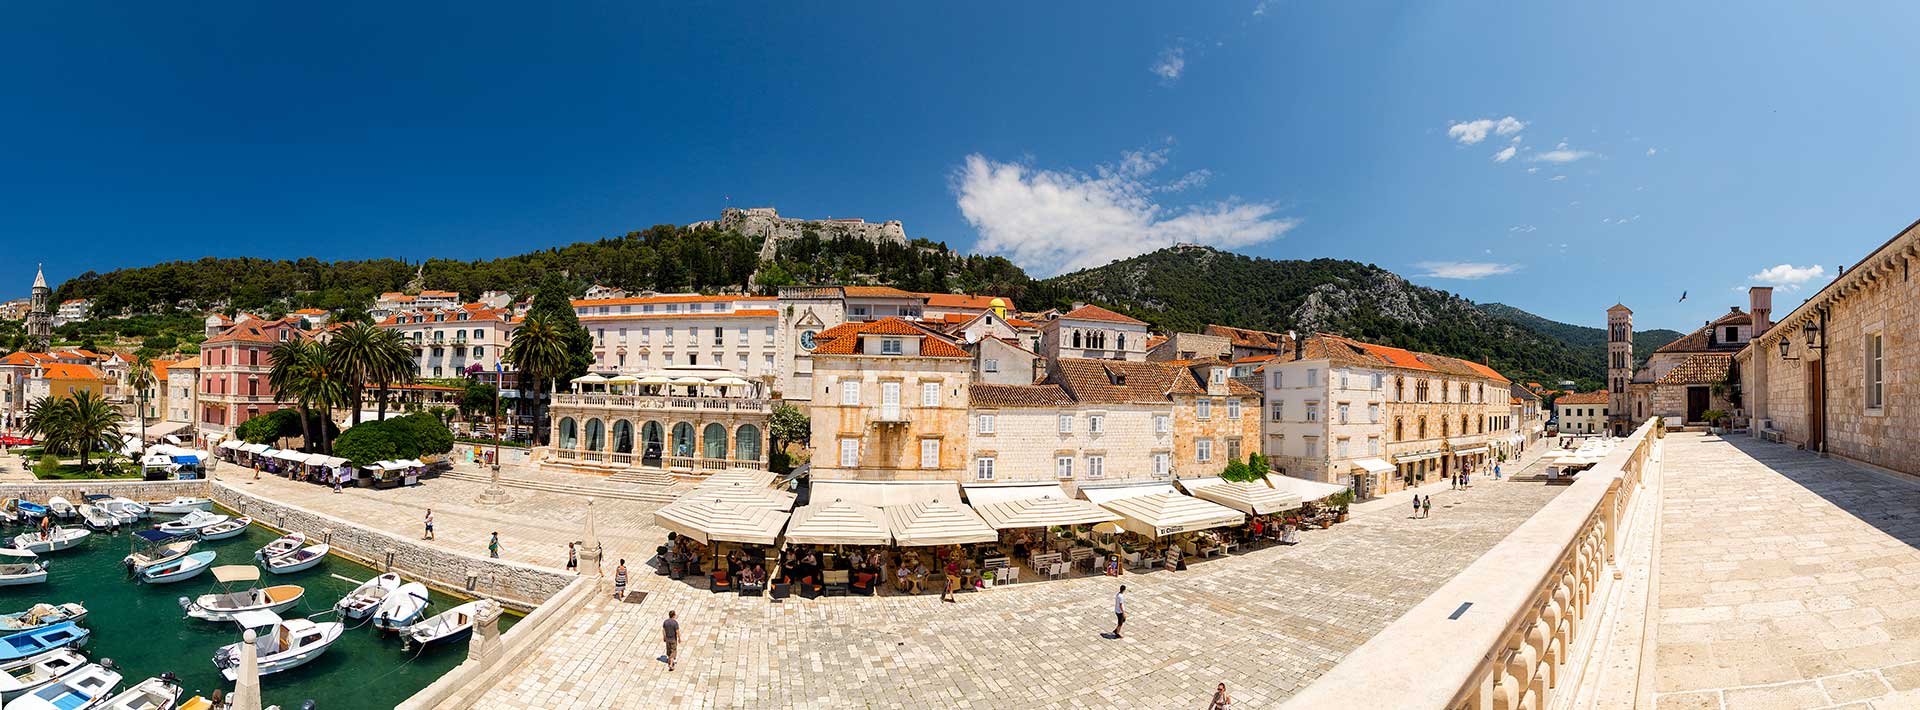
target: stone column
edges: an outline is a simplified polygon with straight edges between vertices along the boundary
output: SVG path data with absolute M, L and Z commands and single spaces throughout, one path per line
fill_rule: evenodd
M 260 688 L 257 659 L 256 641 L 257 637 L 253 630 L 249 629 L 243 632 L 240 653 L 240 664 L 237 670 L 236 684 L 232 697 L 231 710 L 261 710 Z
M 588 497 L 586 509 L 583 515 L 584 519 L 584 528 L 582 541 L 579 546 L 578 555 L 581 566 L 581 574 L 590 569 L 593 576 L 598 577 L 603 576 L 602 565 L 602 559 L 603 551 L 594 527 L 592 506 L 595 500 Z
M 482 600 L 477 607 L 473 633 L 470 637 L 468 651 L 468 660 L 484 664 L 499 654 L 501 644 L 497 623 L 502 611 L 501 606 L 494 600 Z
M 497 506 L 509 502 L 511 499 L 501 484 L 500 467 L 500 462 L 496 459 L 491 467 L 488 487 L 477 497 L 477 502 L 483 505 Z

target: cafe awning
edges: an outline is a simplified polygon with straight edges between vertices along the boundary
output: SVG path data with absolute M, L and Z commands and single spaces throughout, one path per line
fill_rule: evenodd
M 782 511 L 790 511 L 795 504 L 796 496 L 792 493 L 759 486 L 744 485 L 718 486 L 704 485 L 687 492 L 677 502 L 695 501 L 714 502 L 723 502 L 733 505 L 773 508 Z
M 163 421 L 148 426 L 146 432 L 146 441 L 158 441 L 168 436 L 187 428 L 189 424 L 185 422 L 169 421 Z
M 1226 482 L 1218 476 L 1207 476 L 1205 477 L 1185 478 L 1177 479 L 1177 483 L 1190 495 L 1195 494 L 1198 489 L 1211 486 L 1219 485 Z
M 790 516 L 787 512 L 769 507 L 745 505 L 697 499 L 680 501 L 657 510 L 655 514 L 655 524 L 703 543 L 718 541 L 765 545 L 773 545 Z
M 1352 462 L 1353 467 L 1361 469 L 1369 473 L 1376 474 L 1383 474 L 1393 472 L 1396 467 L 1379 458 L 1363 458 L 1357 459 Z
M 1275 489 L 1293 493 L 1301 500 L 1318 500 L 1348 490 L 1348 486 L 1314 481 L 1278 474 L 1268 474 L 1265 481 Z
M 1050 482 L 1033 482 L 1027 483 L 974 484 L 963 485 L 967 502 L 977 509 L 984 504 L 1024 499 L 1032 499 L 1050 497 L 1065 499 L 1069 497 L 1058 484 Z
M 1454 455 L 1461 456 L 1486 453 L 1489 449 L 1485 444 L 1476 446 L 1453 450 Z
M 892 542 L 891 529 L 885 515 L 879 508 L 843 500 L 822 500 L 816 492 L 812 503 L 794 510 L 785 533 L 786 542 L 792 544 L 837 545 L 885 545 Z
M 896 543 L 902 546 L 935 546 L 998 541 L 998 531 L 987 525 L 970 507 L 959 503 L 956 498 L 949 500 L 932 500 L 888 507 L 884 509 Z
M 1442 456 L 1443 452 L 1436 450 L 1434 451 L 1429 451 L 1396 455 L 1394 458 L 1397 463 L 1410 463 L 1436 459 Z
M 1217 485 L 1204 486 L 1193 490 L 1194 496 L 1250 514 L 1261 515 L 1282 512 L 1301 507 L 1301 498 L 1294 492 L 1277 490 L 1263 483 L 1243 482 L 1224 482 Z
M 1121 516 L 1120 525 L 1131 531 L 1151 537 L 1160 537 L 1179 533 L 1242 524 L 1246 519 L 1245 515 L 1233 509 L 1193 497 L 1170 492 L 1127 497 L 1102 503 L 1101 506 Z
M 1147 482 L 1110 486 L 1079 486 L 1079 495 L 1094 503 L 1103 504 L 1118 499 L 1166 493 L 1177 493 L 1170 482 Z
M 1022 498 L 974 504 L 974 511 L 991 527 L 998 530 L 1068 525 L 1093 524 L 1119 520 L 1121 516 L 1090 502 L 1061 496 L 1048 495 L 1040 498 Z
M 815 480 L 812 484 L 810 500 L 844 500 L 874 507 L 886 507 L 940 499 L 960 500 L 958 484 L 951 481 L 881 481 Z
M 597 374 L 589 373 L 589 374 L 571 379 L 571 383 L 578 384 L 603 384 L 607 382 L 607 378 Z
M 698 487 L 743 485 L 763 487 L 769 487 L 775 479 L 775 475 L 769 472 L 749 469 L 731 469 L 714 474 L 696 484 Z

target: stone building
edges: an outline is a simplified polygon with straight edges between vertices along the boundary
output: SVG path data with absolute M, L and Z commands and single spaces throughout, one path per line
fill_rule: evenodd
M 1738 375 L 1733 369 L 1734 354 L 1746 345 L 1756 331 L 1756 321 L 1764 322 L 1771 308 L 1771 287 L 1749 288 L 1750 312 L 1734 307 L 1717 319 L 1707 321 L 1698 329 L 1658 348 L 1644 363 L 1634 364 L 1632 352 L 1633 330 L 1631 311 L 1618 303 L 1608 310 L 1608 400 L 1609 420 L 1605 430 L 1622 437 L 1653 416 L 1664 417 L 1670 427 L 1706 424 L 1702 415 L 1709 410 L 1723 411 L 1738 419 L 1744 419 L 1735 388 L 1728 386 Z
M 811 370 L 812 476 L 814 480 L 931 481 L 995 480 L 998 472 L 992 459 L 967 460 L 972 356 L 959 345 L 927 327 L 893 316 L 876 321 L 843 323 L 815 334 L 810 354 Z
M 1222 361 L 1205 361 L 1186 365 L 1162 365 L 1167 381 L 1164 392 L 1173 410 L 1174 474 L 1183 478 L 1218 475 L 1229 462 L 1245 460 L 1250 454 L 1259 452 L 1261 444 L 1260 392 L 1230 377 L 1230 365 Z
M 1559 433 L 1563 435 L 1588 435 L 1608 433 L 1610 393 L 1602 390 L 1590 393 L 1579 393 L 1564 395 L 1555 401 L 1556 418 Z
M 195 425 L 200 408 L 199 395 L 199 385 L 201 373 L 201 356 L 196 356 L 168 365 L 166 404 L 161 418 L 163 424 L 173 425 L 173 433 L 184 440 L 194 441 Z
M 1920 360 L 1920 283 L 1909 277 L 1920 257 L 1920 225 L 1919 221 L 1903 229 L 1773 324 L 1761 323 L 1760 332 L 1737 356 L 1744 397 L 1751 404 L 1751 434 L 1910 475 L 1920 473 L 1920 382 L 1906 365 Z
M 1077 305 L 1074 309 L 1040 325 L 1041 335 L 1041 354 L 1051 361 L 1065 358 L 1088 359 L 1109 359 L 1141 362 L 1146 360 L 1148 325 L 1142 321 L 1095 305 Z
M 637 373 L 684 366 L 724 368 L 768 385 L 777 391 L 777 313 L 773 297 L 711 296 L 695 294 L 659 294 L 625 298 L 571 301 L 582 326 L 593 336 L 594 371 L 608 374 Z
M 782 217 L 774 207 L 748 208 L 730 208 L 724 208 L 719 220 L 695 222 L 687 226 L 691 229 L 714 229 L 737 232 L 743 235 L 763 239 L 763 245 L 759 259 L 775 258 L 780 243 L 799 238 L 810 232 L 825 241 L 843 238 L 860 239 L 878 244 L 887 243 L 905 246 L 908 242 L 902 222 L 892 219 L 881 223 L 870 223 L 860 219 L 803 219 Z
M 46 352 L 49 348 L 52 329 L 51 295 L 52 291 L 44 278 L 43 270 L 37 267 L 35 278 L 31 288 L 30 309 L 26 317 L 26 350 L 32 352 Z
M 268 376 L 271 365 L 270 351 L 280 343 L 290 340 L 312 338 L 312 334 L 285 320 L 271 321 L 244 320 L 201 344 L 201 365 L 198 400 L 200 407 L 195 424 L 200 448 L 210 448 L 231 434 L 239 425 L 252 418 L 287 406 L 277 400 Z
M 512 332 L 517 326 L 505 310 L 489 308 L 474 303 L 462 307 L 412 310 L 389 316 L 377 322 L 377 327 L 394 332 L 413 348 L 417 378 L 462 378 L 470 369 L 491 370 L 499 367 Z
M 567 391 L 551 395 L 549 446 L 540 464 L 546 469 L 597 475 L 613 475 L 631 471 L 652 472 L 657 483 L 661 474 L 695 478 L 734 468 L 765 469 L 767 424 L 773 408 L 763 385 L 747 381 L 738 373 L 714 366 L 679 366 L 652 371 L 645 376 L 592 374 L 568 384 Z
M 1174 333 L 1163 338 L 1157 338 L 1147 352 L 1146 359 L 1151 362 L 1181 361 L 1203 359 L 1226 359 L 1231 357 L 1233 350 L 1230 340 L 1224 336 L 1189 333 Z
M 1277 356 L 1286 353 L 1292 341 L 1293 335 L 1210 324 L 1204 328 L 1203 334 L 1227 338 L 1231 349 L 1230 358 L 1235 360 L 1263 356 Z
M 976 480 L 1010 483 L 1037 482 L 1057 483 L 1071 496 L 1084 484 L 1172 477 L 1171 407 L 1162 394 L 1149 388 L 1086 387 L 1077 395 L 1056 381 L 1041 384 L 1013 385 L 974 384 L 970 391 L 969 414 L 975 424 L 967 442 L 968 460 L 992 462 L 985 465 L 975 464 Z M 1097 361 L 1088 361 L 1087 369 L 1101 369 Z M 989 479 L 977 478 L 983 471 L 993 476 Z

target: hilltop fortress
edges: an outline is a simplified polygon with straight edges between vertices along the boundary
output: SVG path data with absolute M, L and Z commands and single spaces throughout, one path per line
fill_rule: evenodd
M 800 238 L 805 231 L 813 229 L 824 241 L 847 236 L 877 243 L 892 243 L 904 246 L 908 240 L 900 220 L 890 220 L 880 223 L 872 223 L 859 219 L 836 219 L 816 220 L 781 217 L 774 207 L 756 208 L 724 208 L 720 220 L 696 222 L 687 226 L 691 228 L 710 228 L 736 231 L 743 235 L 765 238 L 759 258 L 772 259 L 780 242 Z

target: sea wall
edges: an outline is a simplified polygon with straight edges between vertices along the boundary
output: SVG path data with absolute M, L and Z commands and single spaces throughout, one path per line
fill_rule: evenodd
M 367 529 L 337 517 L 265 498 L 220 481 L 212 484 L 211 497 L 225 507 L 253 517 L 256 523 L 283 531 L 304 533 L 313 539 L 327 539 L 334 553 L 350 557 L 378 570 L 397 572 L 458 595 L 491 597 L 510 608 L 528 610 L 545 603 L 575 579 L 575 575 L 505 560 L 487 558 L 429 546 L 381 531 Z
M 127 479 L 123 480 L 104 480 L 20 483 L 0 484 L 0 499 L 17 498 L 43 504 L 53 497 L 62 497 L 76 504 L 81 503 L 84 495 L 98 494 L 122 497 L 137 501 L 169 500 L 177 496 L 208 497 L 209 483 L 205 480 L 179 481 L 144 481 Z
M 561 629 L 578 608 L 584 605 L 600 587 L 602 579 L 594 577 L 577 577 L 565 588 L 502 635 L 499 650 L 490 657 L 468 659 L 398 706 L 396 710 L 427 710 L 433 708 L 468 708 L 501 678 L 505 671 L 525 661 L 548 639 Z

